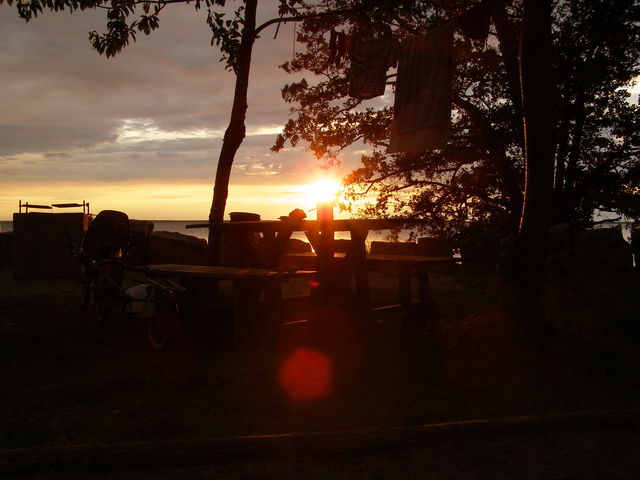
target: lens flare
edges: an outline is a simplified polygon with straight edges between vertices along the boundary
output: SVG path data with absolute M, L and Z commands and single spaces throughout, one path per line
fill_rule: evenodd
M 305 348 L 298 348 L 284 362 L 279 372 L 279 382 L 290 401 L 294 403 L 304 403 L 326 397 L 330 394 L 333 382 L 333 364 L 327 356 L 319 352 Z

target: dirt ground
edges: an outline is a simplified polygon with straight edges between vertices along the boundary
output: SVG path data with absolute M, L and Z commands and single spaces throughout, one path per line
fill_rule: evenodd
M 79 284 L 64 280 L 14 281 L 10 271 L 0 272 L 0 349 L 3 361 L 0 385 L 0 448 L 51 447 L 143 441 L 382 428 L 567 412 L 640 408 L 640 373 L 637 354 L 640 341 L 640 276 L 634 272 L 580 275 L 549 280 L 546 295 L 548 317 L 558 332 L 540 344 L 519 333 L 501 310 L 502 290 L 500 282 L 490 275 L 460 270 L 432 273 L 432 290 L 440 312 L 437 317 L 410 319 L 393 312 L 379 313 L 366 324 L 356 324 L 348 313 L 326 306 L 322 321 L 280 325 L 269 342 L 236 349 L 228 346 L 228 318 L 218 312 L 188 322 L 169 352 L 152 352 L 145 344 L 143 326 L 129 321 L 104 330 L 97 325 L 93 315 L 80 309 Z M 125 472 L 91 472 L 94 478 L 410 478 L 634 478 L 640 474 L 637 425 L 585 432 L 525 433 L 509 438 L 461 439 L 434 445 L 330 457 L 252 459 L 185 468 L 152 468 Z M 380 305 L 394 299 L 394 277 L 380 273 L 372 281 L 373 297 Z M 87 478 L 87 472 L 43 472 L 33 478 Z

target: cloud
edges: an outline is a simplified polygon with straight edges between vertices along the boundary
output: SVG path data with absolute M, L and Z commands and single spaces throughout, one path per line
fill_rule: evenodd
M 75 14 L 47 12 L 27 23 L 17 17 L 16 9 L 3 5 L 0 9 L 0 170 L 3 184 L 82 182 L 162 181 L 179 183 L 197 180 L 213 183 L 218 156 L 230 115 L 235 78 L 219 61 L 219 51 L 210 45 L 210 32 L 205 22 L 206 12 L 196 12 L 192 5 L 169 5 L 161 16 L 160 29 L 149 36 L 139 35 L 138 40 L 114 58 L 106 59 L 92 50 L 88 40 L 89 30 L 104 31 L 105 11 L 88 11 Z M 299 149 L 286 149 L 276 155 L 269 150 L 278 131 L 287 120 L 289 107 L 280 96 L 281 86 L 293 80 L 277 67 L 292 55 L 293 25 L 282 25 L 277 39 L 273 39 L 274 27 L 264 32 L 254 47 L 247 112 L 247 136 L 237 154 L 231 181 L 237 185 L 293 183 L 303 181 L 319 165 L 312 155 Z M 276 15 L 276 1 L 260 2 L 259 16 L 263 21 Z M 10 213 L 0 211 L 0 218 L 8 217 Z

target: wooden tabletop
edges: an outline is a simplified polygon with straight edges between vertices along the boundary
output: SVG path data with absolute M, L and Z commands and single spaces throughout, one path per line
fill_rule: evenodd
M 378 262 L 385 263 L 398 262 L 422 264 L 425 263 L 454 263 L 458 260 L 451 256 L 435 256 L 413 255 L 383 254 L 366 254 L 366 260 L 370 262 Z M 283 258 L 287 260 L 302 259 L 313 259 L 317 258 L 317 254 L 313 252 L 304 252 L 300 253 L 287 253 L 283 255 Z M 332 258 L 339 259 L 346 259 L 346 253 L 340 252 L 335 252 Z
M 174 276 L 235 279 L 244 280 L 262 280 L 270 278 L 282 278 L 306 276 L 311 276 L 317 273 L 313 270 L 300 270 L 274 269 L 243 267 L 231 267 L 175 264 L 160 264 L 148 266 L 152 271 L 159 275 Z
M 340 231 L 367 230 L 384 230 L 400 228 L 421 222 L 416 220 L 392 218 L 390 219 L 336 219 L 324 221 L 318 220 L 272 220 L 250 221 L 239 221 L 233 222 L 227 221 L 216 223 L 203 223 L 186 225 L 186 229 L 195 228 L 208 228 L 219 232 L 230 231 L 278 232 L 285 231 L 321 231 L 325 230 Z

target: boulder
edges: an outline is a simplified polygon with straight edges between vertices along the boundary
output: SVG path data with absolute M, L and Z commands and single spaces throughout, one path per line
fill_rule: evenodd
M 87 228 L 89 215 L 81 213 L 49 213 L 32 212 L 28 213 L 13 213 L 13 271 L 15 279 L 40 278 L 81 278 L 82 272 L 79 260 L 73 256 L 66 242 L 67 234 L 75 245 L 79 244 Z
M 636 227 L 631 230 L 631 247 L 634 258 L 635 266 L 636 270 L 640 270 L 640 227 Z
M 423 237 L 418 239 L 418 243 L 417 245 L 419 254 L 425 256 L 451 257 L 453 254 L 453 244 L 451 240 L 445 238 L 429 237 Z
M 292 238 L 288 240 L 286 250 L 287 253 L 307 253 L 312 251 L 311 245 L 309 243 L 302 240 Z
M 501 253 L 501 246 L 504 235 L 503 232 L 496 229 L 478 233 L 460 241 L 459 246 L 463 265 L 485 270 L 491 271 L 497 268 Z
M 573 232 L 573 261 L 577 270 L 589 272 L 612 272 L 628 270 L 632 268 L 632 246 L 623 239 L 621 227 L 614 228 L 603 228 Z
M 12 269 L 13 263 L 13 232 L 0 232 L 0 270 L 8 270 Z
M 158 231 L 151 234 L 149 240 L 147 256 L 149 264 L 173 264 L 196 265 L 202 265 L 206 264 L 207 247 L 207 242 L 203 239 L 198 238 L 194 236 L 181 234 L 176 232 Z
M 152 221 L 134 220 L 130 220 L 131 249 L 128 253 L 138 260 L 146 263 L 148 259 L 149 241 L 154 229 L 154 225 Z
M 371 254 L 380 254 L 403 255 L 416 255 L 418 252 L 418 245 L 414 242 L 395 242 L 373 241 L 371 243 Z
M 549 228 L 548 246 L 546 266 L 547 273 L 550 277 L 563 276 L 571 273 L 573 269 L 574 258 L 573 257 L 573 233 L 568 223 L 560 223 Z
M 349 249 L 351 245 L 351 240 L 347 239 L 335 239 L 334 242 L 334 251 L 340 253 L 346 253 Z

